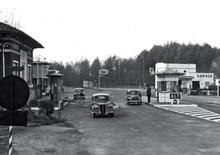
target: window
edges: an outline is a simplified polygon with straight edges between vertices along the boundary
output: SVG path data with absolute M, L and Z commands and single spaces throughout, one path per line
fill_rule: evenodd
M 25 78 L 25 64 L 23 62 L 22 66 L 23 70 L 21 73 L 21 76 L 24 80 Z
M 27 68 L 27 82 L 30 83 L 31 83 L 31 74 L 32 76 L 31 71 L 31 65 L 28 65 Z
M 13 59 L 13 63 L 12 66 L 15 67 L 19 67 L 19 62 L 14 60 Z M 19 76 L 19 71 L 13 71 L 13 75 Z
M 167 90 L 166 85 L 167 85 L 166 81 L 159 81 L 158 84 L 158 90 L 161 91 L 166 91 Z
M 208 87 L 210 83 L 209 82 L 205 82 L 205 87 Z

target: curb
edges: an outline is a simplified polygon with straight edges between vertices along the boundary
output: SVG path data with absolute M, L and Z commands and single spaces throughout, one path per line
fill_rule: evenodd
M 152 104 L 153 106 L 158 107 L 169 107 L 167 106 L 172 107 L 197 107 L 197 105 L 195 104 L 189 104 L 191 105 L 187 104 L 166 104 L 160 105 L 156 104 L 158 105 Z
M 173 107 L 197 107 L 197 105 L 195 104 L 160 104 L 157 102 L 153 103 L 149 102 L 151 103 L 146 103 L 155 107 L 168 107 L 166 106 Z

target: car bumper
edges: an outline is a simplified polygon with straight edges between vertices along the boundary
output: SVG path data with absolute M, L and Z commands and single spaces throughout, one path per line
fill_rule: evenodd
M 75 96 L 74 99 L 79 100 L 84 100 L 85 98 L 85 96 Z
M 127 103 L 130 103 L 137 104 L 143 101 L 141 100 L 127 100 Z
M 109 108 L 108 110 L 108 108 L 100 110 L 102 109 L 98 108 L 92 108 L 91 111 L 92 114 L 101 115 L 108 115 L 114 113 L 114 112 L 113 108 Z

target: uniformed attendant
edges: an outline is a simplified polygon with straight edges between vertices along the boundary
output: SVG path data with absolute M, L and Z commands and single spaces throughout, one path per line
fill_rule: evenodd
M 148 84 L 147 87 L 146 93 L 148 98 L 148 103 L 150 103 L 151 93 L 151 88 Z

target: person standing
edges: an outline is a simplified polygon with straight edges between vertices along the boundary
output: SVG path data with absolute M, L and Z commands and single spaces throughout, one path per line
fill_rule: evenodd
M 147 87 L 146 93 L 148 98 L 148 103 L 150 103 L 151 93 L 151 88 L 148 84 Z

